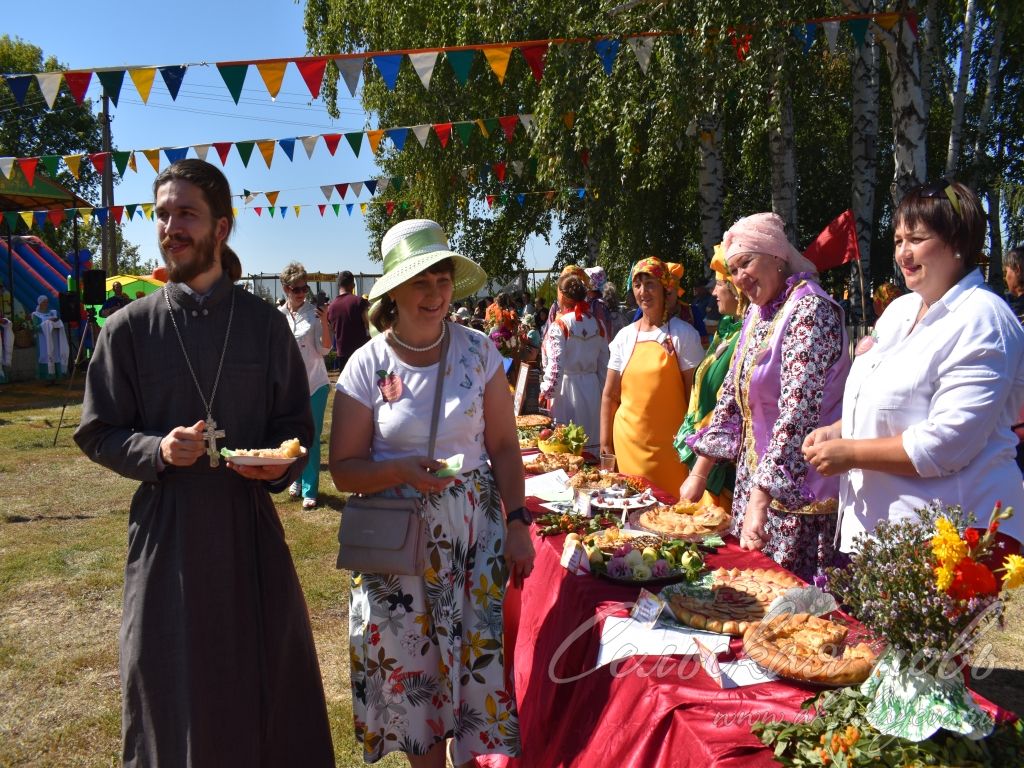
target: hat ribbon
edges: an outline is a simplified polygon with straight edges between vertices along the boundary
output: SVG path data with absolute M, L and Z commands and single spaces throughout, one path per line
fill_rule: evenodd
M 423 254 L 440 250 L 449 250 L 447 239 L 441 230 L 432 227 L 411 234 L 401 240 L 384 256 L 383 263 L 384 274 L 386 274 L 403 262 L 409 259 Z M 441 246 L 440 249 L 435 246 Z

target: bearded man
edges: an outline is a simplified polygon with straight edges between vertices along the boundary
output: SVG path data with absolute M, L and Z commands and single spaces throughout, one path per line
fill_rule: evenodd
M 90 459 L 141 483 L 131 502 L 120 646 L 123 758 L 125 766 L 334 766 L 334 761 L 320 673 L 305 602 L 270 493 L 281 491 L 301 473 L 304 458 L 289 465 L 239 466 L 219 458 L 218 448 L 264 448 L 295 438 L 308 447 L 313 432 L 304 364 L 283 314 L 234 284 L 241 274 L 240 260 L 225 242 L 234 224 L 229 183 L 220 171 L 204 161 L 188 159 L 170 165 L 154 181 L 158 238 L 170 281 L 162 289 L 110 316 L 88 369 L 82 417 L 74 439 Z

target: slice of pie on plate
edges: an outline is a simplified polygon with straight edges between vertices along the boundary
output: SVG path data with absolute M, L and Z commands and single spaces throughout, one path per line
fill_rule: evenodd
M 705 589 L 683 585 L 679 588 L 668 587 L 661 595 L 667 598 L 672 613 L 681 624 L 708 631 L 741 636 L 751 624 L 758 622 L 765 616 L 770 603 L 791 588 L 803 586 L 803 582 L 785 571 L 766 569 L 729 569 L 719 568 L 711 574 L 711 586 Z

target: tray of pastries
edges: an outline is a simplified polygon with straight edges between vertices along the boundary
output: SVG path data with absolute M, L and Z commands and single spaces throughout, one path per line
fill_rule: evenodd
M 725 509 L 706 500 L 696 502 L 681 501 L 673 505 L 658 505 L 644 511 L 631 514 L 630 521 L 633 526 L 662 536 L 690 540 L 700 540 L 707 536 L 725 532 L 731 527 L 732 517 Z
M 524 457 L 524 468 L 527 474 L 543 474 L 561 469 L 571 474 L 581 469 L 584 463 L 583 457 L 572 454 L 564 453 L 549 454 L 540 453 Z

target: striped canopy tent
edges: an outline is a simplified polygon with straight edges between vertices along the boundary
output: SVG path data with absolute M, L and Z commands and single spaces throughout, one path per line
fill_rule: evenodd
M 113 295 L 113 283 L 120 282 L 124 292 L 133 301 L 140 290 L 147 295 L 161 288 L 165 282 L 150 275 L 115 275 L 106 279 L 105 287 L 107 296 Z

